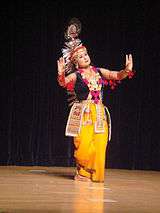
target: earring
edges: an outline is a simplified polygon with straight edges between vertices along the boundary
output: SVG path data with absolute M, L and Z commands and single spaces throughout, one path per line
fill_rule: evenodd
M 79 67 L 77 62 L 75 65 L 76 69 L 80 68 Z

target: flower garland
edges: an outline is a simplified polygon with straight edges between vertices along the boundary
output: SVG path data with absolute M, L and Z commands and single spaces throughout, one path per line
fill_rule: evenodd
M 100 93 L 102 85 L 109 86 L 113 90 L 122 82 L 119 80 L 110 80 L 102 79 L 98 72 L 97 71 L 95 67 L 92 67 L 92 70 L 96 73 L 94 78 L 93 76 L 89 82 L 88 79 L 86 79 L 84 72 L 84 70 L 80 69 L 78 71 L 81 75 L 83 79 L 83 80 L 87 85 L 90 91 L 90 93 L 92 97 L 92 99 L 94 99 L 97 104 L 100 99 Z M 74 91 L 74 84 L 73 80 L 67 83 L 65 83 L 65 77 L 64 75 L 60 75 L 59 77 L 58 75 L 58 81 L 61 86 L 65 88 L 69 91 Z M 128 78 L 131 79 L 132 79 L 135 74 L 135 71 L 133 70 L 128 72 Z
M 118 84 L 122 83 L 121 82 L 120 80 L 108 80 L 104 79 L 102 80 L 103 84 L 103 85 L 107 86 L 111 86 L 110 87 L 113 91 L 117 85 L 118 87 Z M 131 71 L 131 69 L 128 73 L 128 78 L 131 79 L 132 79 L 136 72 L 135 70 Z
M 96 102 L 96 104 L 102 99 L 101 94 L 102 83 L 102 79 L 98 72 L 97 73 L 97 69 L 94 67 L 92 67 L 92 69 L 95 73 L 95 76 L 91 77 L 90 80 L 87 79 L 85 73 L 83 69 L 79 69 L 78 71 L 81 75 L 84 82 L 88 87 L 90 92 L 88 98 L 94 101 L 95 104 Z

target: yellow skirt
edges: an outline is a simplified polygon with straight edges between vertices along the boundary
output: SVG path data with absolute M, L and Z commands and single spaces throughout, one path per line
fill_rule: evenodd
M 95 123 L 97 119 L 96 106 L 94 103 L 89 103 L 88 107 L 89 111 L 84 112 L 83 115 L 82 124 L 80 132 L 78 136 L 74 137 L 74 144 L 75 148 L 74 155 L 76 161 L 77 167 L 77 173 L 82 176 L 89 178 L 93 181 L 98 182 L 102 182 L 104 181 L 105 161 L 106 150 L 108 139 L 108 125 L 106 119 L 104 107 L 105 106 L 101 105 L 101 108 L 104 125 L 104 132 L 102 133 L 95 133 Z

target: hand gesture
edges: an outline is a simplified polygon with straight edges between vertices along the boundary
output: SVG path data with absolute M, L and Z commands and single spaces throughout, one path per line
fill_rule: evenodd
M 126 61 L 125 66 L 126 64 L 126 69 L 131 70 L 132 70 L 133 66 L 133 62 L 132 55 L 130 54 L 128 55 L 126 55 Z
M 63 57 L 61 57 L 61 59 L 60 57 L 58 61 L 57 59 L 57 61 L 58 75 L 60 75 L 64 74 L 65 70 L 65 61 Z

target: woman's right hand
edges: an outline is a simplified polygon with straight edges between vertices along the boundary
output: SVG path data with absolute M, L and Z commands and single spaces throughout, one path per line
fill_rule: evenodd
M 57 60 L 58 77 L 58 81 L 60 86 L 67 88 L 67 90 L 71 90 L 71 89 L 73 90 L 76 79 L 76 74 L 74 73 L 72 73 L 68 75 L 67 76 L 66 78 L 65 74 L 65 61 L 63 57 L 60 57 L 59 60 Z
M 58 75 L 63 75 L 65 72 L 65 61 L 63 57 L 60 57 L 58 61 L 57 59 L 57 61 Z

